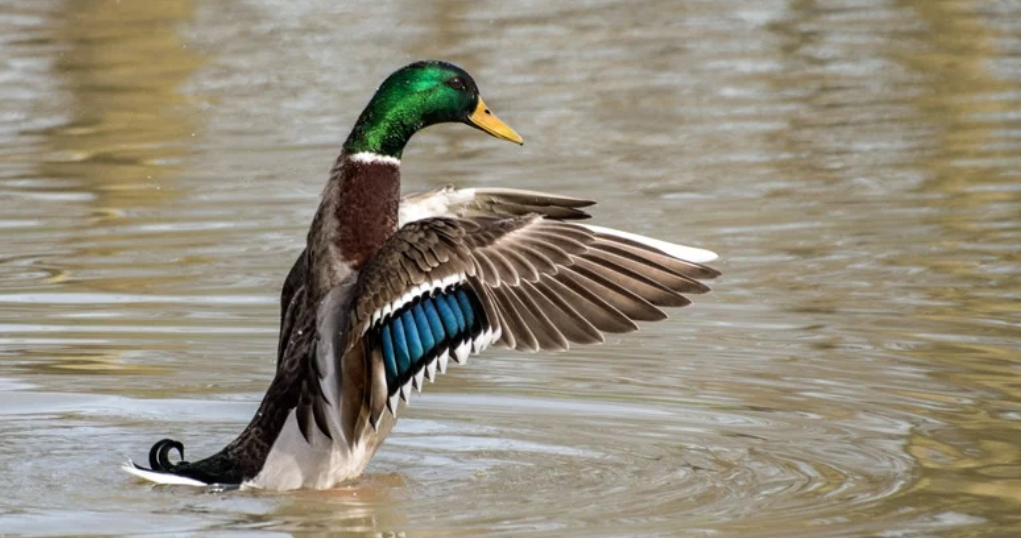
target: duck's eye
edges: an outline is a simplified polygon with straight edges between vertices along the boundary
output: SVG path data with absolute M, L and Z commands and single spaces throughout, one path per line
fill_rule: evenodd
M 465 88 L 465 84 L 462 78 L 456 77 L 447 81 L 448 86 L 456 90 L 462 90 Z

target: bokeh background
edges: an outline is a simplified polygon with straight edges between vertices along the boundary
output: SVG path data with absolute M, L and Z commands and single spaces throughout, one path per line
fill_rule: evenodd
M 1021 533 L 1021 2 L 1010 0 L 590 0 L 584 1 L 0 0 L 0 535 L 445 536 L 1011 537 Z M 434 127 L 415 137 L 404 156 L 404 189 L 421 190 L 445 184 L 511 186 L 596 198 L 598 223 L 717 250 L 724 276 L 692 307 L 599 347 L 536 356 L 490 351 L 418 394 L 363 479 L 333 492 L 215 494 L 141 484 L 117 469 L 126 457 L 144 460 L 151 443 L 166 436 L 183 440 L 192 459 L 219 449 L 247 423 L 274 371 L 278 288 L 302 241 L 330 165 L 358 113 L 383 77 L 406 63 L 427 57 L 456 61 L 475 76 L 490 107 L 527 139 L 522 149 L 459 126 Z

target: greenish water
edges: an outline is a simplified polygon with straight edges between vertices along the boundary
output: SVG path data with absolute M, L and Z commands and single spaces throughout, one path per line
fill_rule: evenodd
M 1021 535 L 1021 28 L 1021 4 L 1008 1 L 924 0 L 591 1 L 571 3 L 468 1 L 417 2 L 0 0 L 0 486 L 0 536 L 115 535 L 473 536 L 1008 537 Z M 403 160 L 407 191 L 453 183 L 549 190 L 598 199 L 597 223 L 713 249 L 725 274 L 695 306 L 603 346 L 537 356 L 494 351 L 449 374 L 416 398 L 362 480 L 332 492 L 218 494 L 143 485 L 117 470 L 124 458 L 144 459 L 150 444 L 165 436 L 182 439 L 193 457 L 218 450 L 246 424 L 273 374 L 279 286 L 302 241 L 332 159 L 374 87 L 393 69 L 418 58 L 448 58 L 473 72 L 491 109 L 527 139 L 522 149 L 457 126 L 434 127 L 414 139 Z

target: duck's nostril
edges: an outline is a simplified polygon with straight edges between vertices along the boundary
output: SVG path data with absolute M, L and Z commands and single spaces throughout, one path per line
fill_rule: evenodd
M 490 115 L 491 115 L 491 113 L 489 109 L 485 109 L 485 114 Z

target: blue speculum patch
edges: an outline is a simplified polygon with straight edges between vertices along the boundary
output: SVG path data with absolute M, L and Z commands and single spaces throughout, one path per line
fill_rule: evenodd
M 456 347 L 481 334 L 485 326 L 485 313 L 473 290 L 466 286 L 458 286 L 415 298 L 399 310 L 384 318 L 367 334 L 371 345 L 381 350 L 390 394 L 396 393 L 402 385 L 444 351 L 452 352 Z

